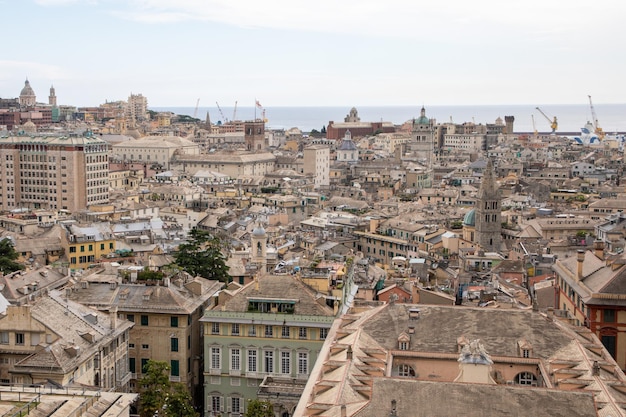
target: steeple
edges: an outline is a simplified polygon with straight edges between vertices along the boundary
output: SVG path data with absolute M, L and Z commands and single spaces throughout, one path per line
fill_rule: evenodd
M 53 85 L 52 85 L 50 89 L 49 101 L 49 105 L 53 106 L 57 106 L 57 98 L 55 93 L 55 89 Z
M 475 223 L 476 242 L 486 251 L 495 252 L 499 251 L 501 244 L 501 196 L 499 188 L 496 182 L 492 162 L 488 159 L 478 193 L 476 202 Z

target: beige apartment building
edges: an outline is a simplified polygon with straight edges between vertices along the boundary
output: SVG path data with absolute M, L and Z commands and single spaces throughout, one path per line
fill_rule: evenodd
M 3 185 L 0 195 L 0 210 L 13 210 L 19 208 L 44 209 L 77 211 L 93 204 L 107 203 L 109 199 L 109 174 L 108 155 L 109 145 L 103 140 L 94 136 L 68 137 L 9 136 L 0 138 L 0 180 Z
M 304 149 L 304 175 L 313 175 L 314 179 L 315 189 L 319 189 L 321 187 L 328 187 L 330 184 L 330 150 L 328 146 L 322 145 L 313 145 Z M 358 159 L 358 152 L 355 151 L 357 154 Z

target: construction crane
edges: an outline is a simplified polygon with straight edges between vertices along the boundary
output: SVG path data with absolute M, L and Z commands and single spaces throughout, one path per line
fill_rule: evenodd
M 237 106 L 238 102 L 236 100 L 235 102 L 233 114 L 232 120 L 237 120 Z
M 223 123 L 227 123 L 228 121 L 228 120 L 224 115 L 221 108 L 220 107 L 218 102 L 216 102 L 217 107 L 220 114 L 222 118 Z
M 538 133 L 535 122 L 534 115 L 531 114 L 532 123 L 534 135 L 535 140 L 537 137 L 538 139 Z
M 552 133 L 554 134 L 558 128 L 558 124 L 556 116 L 555 116 L 552 121 L 539 107 L 536 107 L 536 110 L 538 110 L 550 124 L 551 130 L 552 128 Z
M 196 104 L 193 117 L 195 119 L 197 118 L 198 110 L 200 99 L 201 98 L 198 98 Z
M 600 140 L 604 139 L 605 134 L 599 124 L 595 110 L 594 106 L 593 105 L 591 95 L 588 95 L 593 124 L 595 130 L 594 131 L 597 135 Z

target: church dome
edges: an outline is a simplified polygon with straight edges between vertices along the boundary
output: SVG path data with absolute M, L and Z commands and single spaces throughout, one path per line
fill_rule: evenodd
M 25 85 L 23 88 L 20 93 L 20 96 L 35 96 L 35 93 L 30 84 L 28 80 L 25 81 Z
M 475 209 L 473 209 L 468 212 L 465 215 L 463 219 L 463 225 L 465 226 L 469 226 L 474 227 L 475 225 Z
M 263 237 L 267 234 L 266 233 L 263 227 L 259 226 L 258 226 L 253 230 L 252 235 L 258 237 Z

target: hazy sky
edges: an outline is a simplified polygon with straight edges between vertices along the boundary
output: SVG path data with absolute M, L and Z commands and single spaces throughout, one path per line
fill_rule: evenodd
M 217 100 L 222 106 L 252 106 L 256 97 L 265 107 L 297 105 L 332 106 L 486 104 L 585 104 L 590 93 L 595 103 L 626 103 L 626 38 L 623 27 L 626 5 L 624 0 L 579 1 L 533 0 L 516 1 L 468 0 L 308 0 L 0 0 L 3 49 L 0 59 L 0 98 L 17 97 L 27 76 L 40 102 L 47 102 L 48 90 L 53 83 L 60 104 L 91 105 L 127 98 L 131 92 L 147 95 L 150 106 L 195 106 L 199 97 L 201 106 L 213 106 Z

